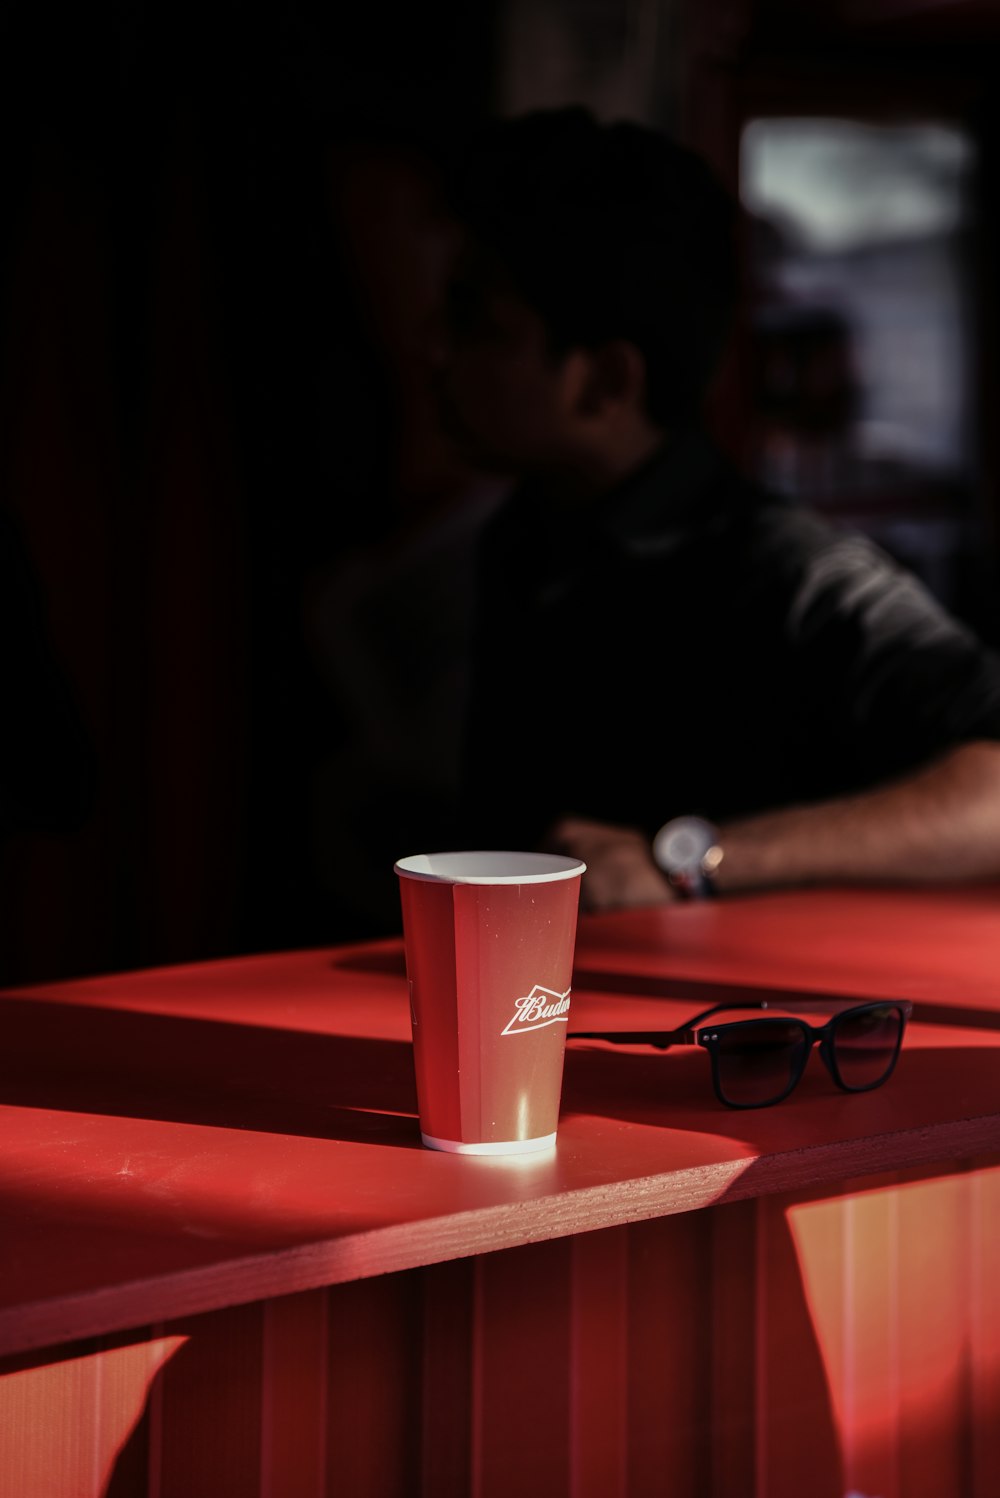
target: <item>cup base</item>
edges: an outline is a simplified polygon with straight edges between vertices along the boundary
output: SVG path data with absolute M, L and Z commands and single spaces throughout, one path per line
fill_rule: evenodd
M 553 1148 L 556 1142 L 556 1133 L 523 1140 L 469 1142 L 440 1139 L 421 1132 L 422 1143 L 429 1148 L 453 1153 L 475 1155 L 507 1155 L 539 1152 Z

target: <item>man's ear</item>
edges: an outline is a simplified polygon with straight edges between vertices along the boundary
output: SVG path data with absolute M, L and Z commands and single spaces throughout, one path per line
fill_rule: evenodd
M 586 351 L 587 369 L 579 391 L 577 409 L 581 415 L 594 416 L 607 414 L 613 407 L 642 408 L 645 400 L 646 366 L 643 354 L 635 344 L 625 339 L 614 339 Z

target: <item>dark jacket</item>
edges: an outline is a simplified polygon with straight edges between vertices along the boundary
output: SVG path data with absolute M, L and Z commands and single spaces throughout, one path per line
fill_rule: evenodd
M 469 845 L 532 847 L 554 817 L 570 813 L 653 831 L 671 816 L 695 811 L 716 820 L 838 795 L 894 777 L 965 739 L 1000 738 L 1000 659 L 937 602 L 921 583 L 863 536 L 841 533 L 815 514 L 746 480 L 702 433 L 675 438 L 644 470 L 585 512 L 572 511 L 555 520 L 525 485 L 514 493 L 484 534 L 466 756 L 464 833 Z

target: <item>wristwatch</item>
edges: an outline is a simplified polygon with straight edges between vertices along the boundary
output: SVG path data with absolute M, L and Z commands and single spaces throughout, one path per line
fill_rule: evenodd
M 702 898 L 716 894 L 715 876 L 723 857 L 719 828 L 700 816 L 687 815 L 675 818 L 663 825 L 652 840 L 653 859 L 677 891 L 687 898 Z

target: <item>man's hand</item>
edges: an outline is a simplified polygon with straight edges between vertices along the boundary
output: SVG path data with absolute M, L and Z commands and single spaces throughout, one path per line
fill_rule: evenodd
M 608 910 L 667 903 L 676 897 L 666 878 L 653 862 L 650 845 L 644 835 L 637 830 L 574 817 L 564 817 L 550 827 L 544 843 L 545 851 L 557 852 L 581 859 L 588 865 L 581 884 L 581 908 L 590 911 Z
M 725 854 L 714 879 L 718 893 L 819 884 L 858 883 L 919 883 L 1000 879 L 1000 742 L 972 741 L 956 746 L 934 762 L 874 789 L 824 802 L 788 807 L 721 824 L 720 837 Z M 677 895 L 653 861 L 650 845 L 640 831 L 571 816 L 554 823 L 545 841 L 546 849 L 580 858 L 588 865 L 581 886 L 581 909 L 594 911 L 663 904 Z
M 972 741 L 956 746 L 938 760 L 878 788 L 822 803 L 787 808 L 725 823 L 720 831 L 725 853 L 715 881 L 719 892 L 822 883 L 917 883 L 1000 879 L 1000 742 Z

